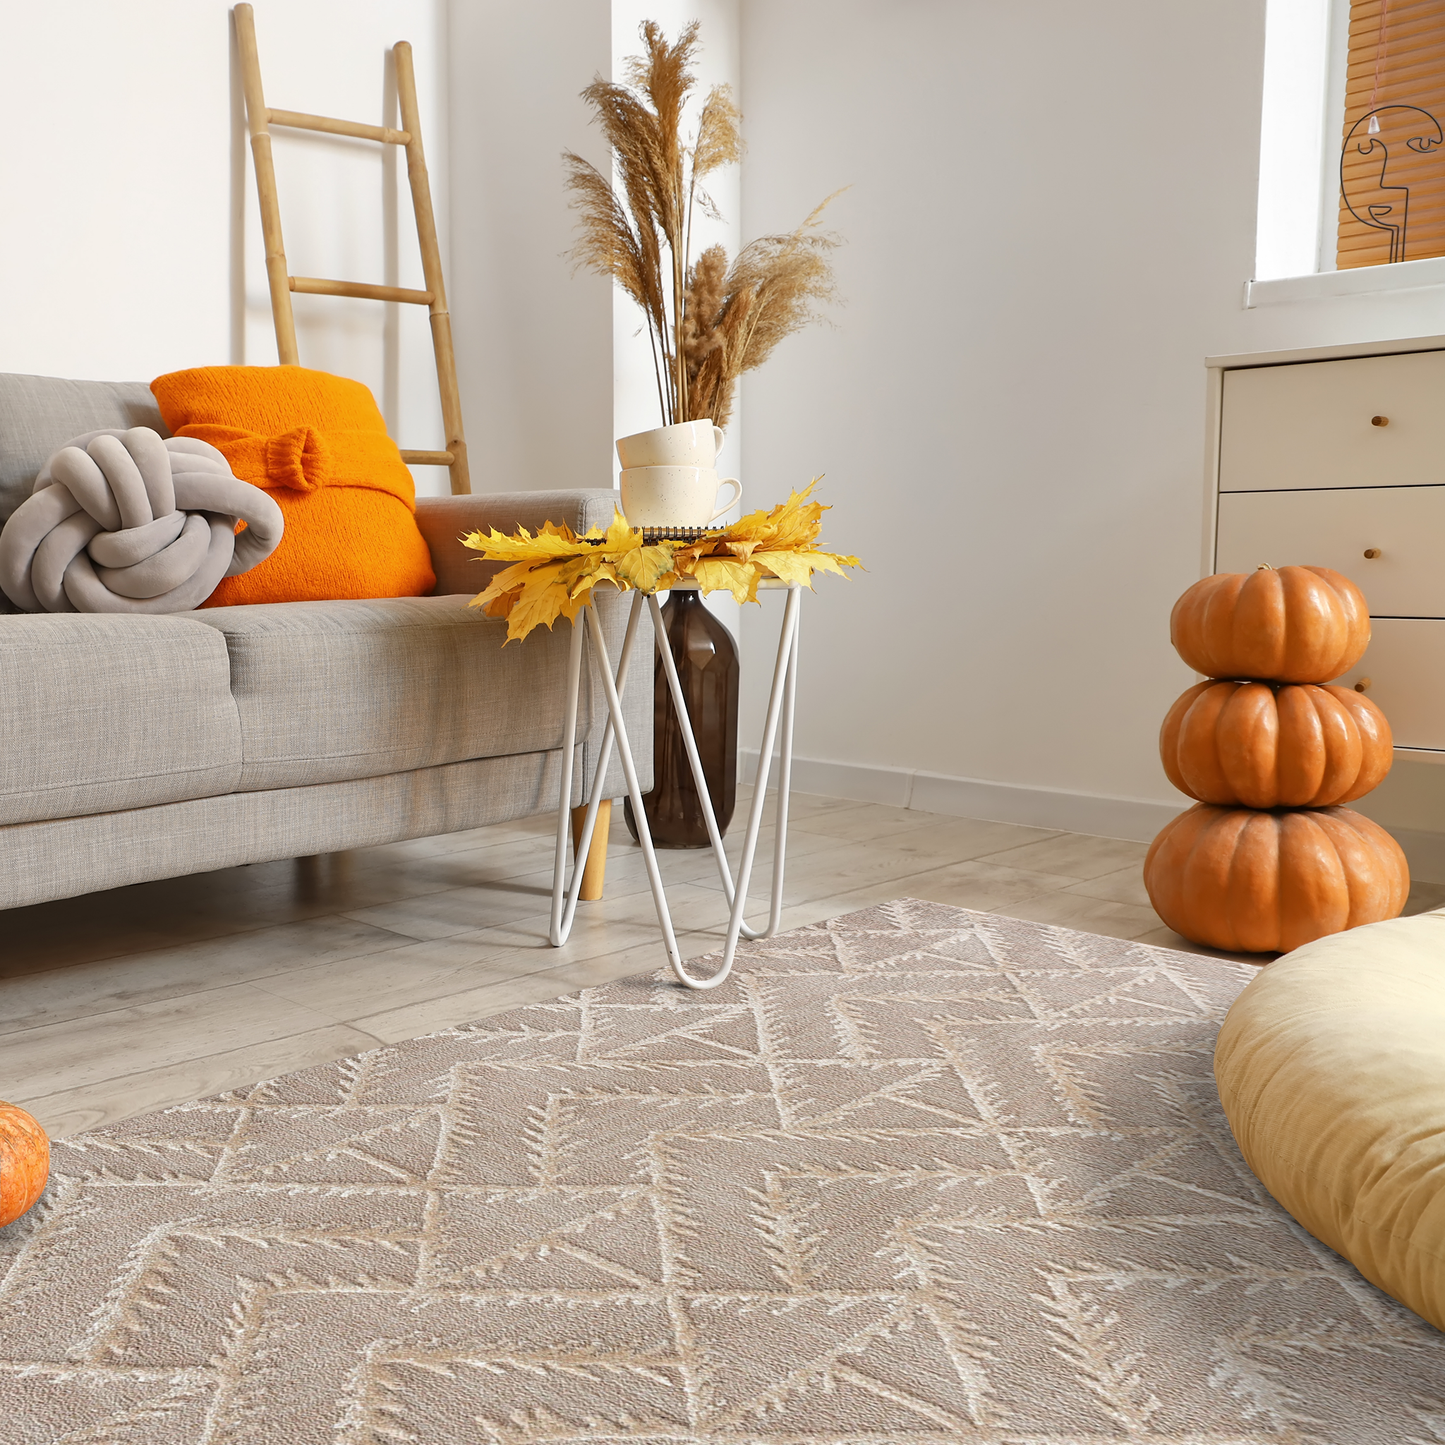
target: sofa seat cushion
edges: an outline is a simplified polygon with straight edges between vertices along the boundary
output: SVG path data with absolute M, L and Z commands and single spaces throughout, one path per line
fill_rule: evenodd
M 486 618 L 462 596 L 286 603 L 212 608 L 191 619 L 218 631 L 230 651 L 232 687 L 241 718 L 243 757 L 240 788 L 251 790 L 327 783 L 561 746 L 565 665 L 571 628 L 565 625 L 505 647 L 506 623 Z
M 0 710 L 0 825 L 111 812 L 224 794 L 238 786 L 242 757 L 240 721 L 231 690 L 225 640 L 190 618 L 60 614 L 0 617 L 0 666 L 5 704 Z

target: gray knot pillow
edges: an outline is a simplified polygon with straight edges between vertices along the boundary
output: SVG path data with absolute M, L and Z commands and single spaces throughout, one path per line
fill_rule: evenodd
M 191 610 L 203 603 L 224 576 L 242 574 L 270 555 L 281 539 L 284 523 L 280 507 L 266 492 L 235 477 L 221 452 L 204 441 L 188 438 L 162 439 L 154 430 L 141 428 L 92 432 L 74 440 L 51 456 L 38 475 L 31 495 L 12 515 L 0 533 L 0 589 L 24 611 L 169 613 Z M 239 519 L 248 524 L 240 534 L 234 530 Z

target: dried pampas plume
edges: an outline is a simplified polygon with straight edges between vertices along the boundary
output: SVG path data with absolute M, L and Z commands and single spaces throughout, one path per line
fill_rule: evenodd
M 579 218 L 579 238 L 571 254 L 577 265 L 610 277 L 636 302 L 646 321 L 664 423 L 709 418 L 719 427 L 728 424 L 738 375 L 764 362 L 780 340 L 819 318 L 817 308 L 835 297 L 828 253 L 838 242 L 818 226 L 827 198 L 793 233 L 761 237 L 745 246 L 729 265 L 724 247 L 714 244 L 691 263 L 691 228 L 695 208 L 716 219 L 716 206 L 700 183 L 713 172 L 740 159 L 739 115 L 727 86 L 716 86 L 704 100 L 694 136 L 683 138 L 683 111 L 696 82 L 692 69 L 699 25 L 690 23 L 671 45 L 655 21 L 640 27 L 646 52 L 627 61 L 628 86 L 598 79 L 583 92 L 611 148 L 616 184 L 577 154 L 566 152 L 567 186 Z

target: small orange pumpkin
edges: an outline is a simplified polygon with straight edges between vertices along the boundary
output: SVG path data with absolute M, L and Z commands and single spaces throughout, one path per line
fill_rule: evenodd
M 1382 827 L 1347 808 L 1273 812 L 1219 807 L 1201 802 L 1172 821 L 1156 836 L 1144 863 L 1144 881 L 1155 910 L 1168 926 L 1193 941 L 1224 950 L 1250 952 L 1288 951 L 1319 937 L 1399 915 L 1410 891 L 1408 868 L 1402 849 Z
M 1176 602 L 1170 620 L 1171 640 L 1186 664 L 1211 678 L 1268 680 L 1298 683 L 1323 683 L 1346 673 L 1363 655 L 1371 636 L 1367 604 L 1358 588 L 1346 577 L 1327 568 L 1288 566 L 1242 574 L 1219 573 L 1195 583 Z
M 1265 809 L 1280 807 L 1325 807 L 1351 801 L 1373 790 L 1389 771 L 1393 760 L 1391 729 L 1383 713 L 1361 693 L 1335 686 L 1241 683 L 1210 680 L 1190 688 L 1173 704 L 1160 732 L 1160 753 L 1169 781 L 1182 792 L 1207 803 Z
M 0 1228 L 29 1211 L 45 1189 L 49 1167 L 49 1143 L 44 1130 L 30 1114 L 16 1106 L 0 1101 Z

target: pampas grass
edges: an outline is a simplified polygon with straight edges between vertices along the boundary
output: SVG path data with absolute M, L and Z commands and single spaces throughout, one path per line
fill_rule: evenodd
M 703 102 L 694 136 L 683 138 L 683 110 L 696 81 L 691 67 L 697 48 L 698 23 L 689 24 L 671 45 L 655 21 L 640 27 L 646 52 L 627 61 L 628 86 L 597 79 L 583 92 L 611 148 L 616 185 L 580 156 L 566 152 L 567 186 L 579 218 L 579 238 L 571 254 L 578 265 L 612 278 L 637 304 L 646 322 L 664 423 L 710 418 L 717 426 L 727 426 L 738 376 L 765 361 L 779 341 L 819 318 L 816 309 L 835 295 L 828 255 L 837 240 L 818 228 L 826 200 L 792 233 L 762 237 L 743 247 L 730 264 L 723 246 L 710 246 L 691 262 L 692 219 L 696 210 L 717 218 L 716 206 L 702 184 L 715 171 L 740 159 L 739 115 L 727 86 L 714 87 Z

